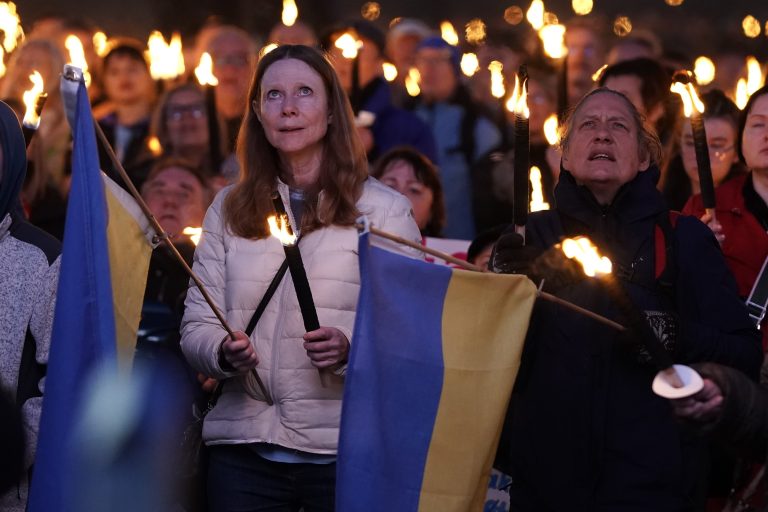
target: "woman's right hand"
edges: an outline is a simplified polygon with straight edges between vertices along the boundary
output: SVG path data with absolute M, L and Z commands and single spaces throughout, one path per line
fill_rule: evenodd
M 235 331 L 233 334 L 234 338 L 228 336 L 221 342 L 220 354 L 228 364 L 238 372 L 246 372 L 256 367 L 259 363 L 259 359 L 247 334 L 241 331 Z
M 722 225 L 715 219 L 714 220 L 710 213 L 707 212 L 699 219 L 704 223 L 711 229 L 720 245 L 722 245 L 725 239 L 725 235 L 723 231 Z

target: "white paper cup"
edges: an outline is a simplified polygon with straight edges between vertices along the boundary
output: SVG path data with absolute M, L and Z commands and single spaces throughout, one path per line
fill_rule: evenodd
M 652 383 L 652 390 L 658 395 L 664 398 L 671 399 L 676 399 L 685 398 L 693 395 L 700 391 L 703 387 L 703 379 L 697 372 L 688 366 L 675 364 L 674 367 L 684 384 L 683 388 L 675 388 L 668 382 L 662 372 L 658 373 Z

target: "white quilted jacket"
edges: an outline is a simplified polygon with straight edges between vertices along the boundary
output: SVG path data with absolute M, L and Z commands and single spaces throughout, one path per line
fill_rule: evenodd
M 190 364 L 202 373 L 225 381 L 222 396 L 204 421 L 203 435 L 207 444 L 227 444 L 265 442 L 303 451 L 321 454 L 336 454 L 344 378 L 334 374 L 332 386 L 322 388 L 316 367 L 312 366 L 302 344 L 305 331 L 292 281 L 287 272 L 250 337 L 259 357 L 258 372 L 274 402 L 273 406 L 250 395 L 260 395 L 251 377 L 223 371 L 218 364 L 218 348 L 226 333 L 196 287 L 191 286 L 186 299 L 186 309 L 182 324 L 182 349 Z M 233 235 L 225 228 L 221 212 L 224 198 L 230 189 L 225 187 L 217 196 L 205 217 L 202 239 L 196 251 L 193 268 L 225 315 L 232 329 L 244 331 L 255 309 L 284 259 L 283 247 L 275 238 L 248 240 Z M 339 328 L 351 342 L 360 282 L 358 259 L 358 232 L 353 228 L 332 226 L 307 234 L 299 244 L 321 325 Z M 370 177 L 356 206 L 375 226 L 416 242 L 421 239 L 408 199 Z M 415 251 L 371 237 L 376 244 L 414 257 L 422 257 Z M 278 187 L 290 216 L 290 204 L 287 185 L 279 183 Z

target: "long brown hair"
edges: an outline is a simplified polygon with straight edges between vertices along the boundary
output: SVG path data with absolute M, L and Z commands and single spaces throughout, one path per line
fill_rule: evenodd
M 307 64 L 320 75 L 326 88 L 329 104 L 328 111 L 332 120 L 325 135 L 318 188 L 323 193 L 308 200 L 302 222 L 304 232 L 330 225 L 352 225 L 359 214 L 356 203 L 368 174 L 366 155 L 354 126 L 352 110 L 336 74 L 327 58 L 316 49 L 299 45 L 283 45 L 261 58 L 253 78 L 248 97 L 248 107 L 239 132 L 237 150 L 241 171 L 240 178 L 224 201 L 224 218 L 234 235 L 246 238 L 262 238 L 268 236 L 266 218 L 274 212 L 272 197 L 275 192 L 281 169 L 277 150 L 268 142 L 264 130 L 253 109 L 253 102 L 261 98 L 261 81 L 267 69 L 278 60 L 297 59 Z

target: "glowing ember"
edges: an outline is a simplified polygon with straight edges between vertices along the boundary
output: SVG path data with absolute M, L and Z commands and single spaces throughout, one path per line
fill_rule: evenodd
M 504 21 L 511 25 L 516 25 L 520 24 L 523 20 L 525 16 L 522 9 L 518 6 L 514 5 L 504 10 Z
M 349 59 L 353 59 L 357 57 L 358 51 L 362 46 L 362 42 L 356 39 L 354 35 L 350 32 L 346 32 L 336 39 L 334 46 L 342 51 L 342 57 Z
M 701 56 L 696 59 L 695 63 L 694 72 L 698 85 L 707 85 L 714 80 L 716 73 L 716 69 L 712 60 L 705 56 Z
M 530 112 L 527 103 L 527 92 L 524 87 L 521 86 L 518 75 L 515 75 L 515 85 L 513 93 L 507 101 L 505 105 L 508 111 L 513 112 L 517 115 L 521 115 L 527 119 L 529 118 Z
M 737 83 L 735 94 L 735 102 L 738 108 L 742 110 L 746 107 L 749 97 L 747 90 L 747 80 L 743 78 L 740 78 Z
M 283 0 L 283 5 L 281 18 L 282 22 L 285 26 L 293 26 L 296 21 L 298 17 L 298 8 L 294 0 Z
M 593 0 L 572 0 L 572 7 L 574 11 L 577 15 L 587 15 L 592 11 L 593 7 Z
M 477 18 L 468 22 L 465 27 L 465 37 L 468 43 L 475 45 L 483 44 L 486 37 L 486 25 L 481 19 Z
M 421 78 L 419 71 L 415 68 L 411 68 L 409 72 L 404 81 L 407 93 L 411 96 L 415 97 L 419 95 L 421 91 L 419 86 Z
M 680 6 L 683 2 L 685 0 L 665 0 L 668 5 L 673 6 Z
M 542 177 L 540 169 L 536 166 L 532 166 L 529 174 L 532 190 L 530 205 L 530 211 L 533 212 L 545 210 L 551 209 L 549 203 L 544 201 L 542 184 L 541 179 Z
M 488 69 L 490 71 L 491 87 L 491 94 L 496 98 L 503 98 L 505 94 L 504 77 L 502 73 L 503 67 L 502 63 L 494 60 L 489 64 Z
M 441 36 L 443 40 L 456 47 L 459 43 L 459 39 L 458 34 L 455 29 L 451 22 L 446 20 L 440 23 Z
M 742 27 L 745 35 L 750 38 L 754 38 L 758 37 L 761 33 L 761 27 L 760 23 L 756 18 L 751 15 L 747 15 L 742 22 Z
M 566 29 L 564 25 L 556 24 L 547 24 L 537 32 L 542 41 L 545 54 L 551 58 L 561 58 L 565 56 L 567 52 L 564 42 L 564 37 Z
M 607 68 L 609 64 L 605 64 L 599 68 L 592 76 L 591 79 L 592 77 L 593 82 L 598 82 L 601 78 L 604 72 Z
M 762 87 L 764 80 L 760 63 L 759 63 L 755 57 L 749 56 L 747 59 L 747 79 L 746 83 L 748 96 L 751 96 L 757 90 Z
M 361 10 L 361 14 L 364 19 L 371 21 L 373 21 L 379 18 L 381 13 L 381 5 L 377 2 L 367 2 L 362 6 Z
M 0 28 L 3 32 L 4 36 L 2 45 L 6 53 L 10 53 L 15 49 L 19 42 L 23 40 L 24 34 L 21 25 L 20 18 L 16 10 L 16 5 L 12 2 L 0 2 Z
M 277 43 L 269 43 L 262 48 L 259 53 L 259 58 L 261 59 L 262 58 L 269 53 L 274 50 L 279 46 Z
M 389 62 L 383 62 L 382 66 L 384 77 L 387 81 L 392 82 L 397 78 L 398 73 L 397 69 L 395 65 Z
M 555 146 L 559 141 L 559 137 L 558 132 L 559 128 L 558 123 L 558 119 L 556 114 L 551 114 L 545 121 L 543 125 L 543 129 L 545 137 L 547 141 L 550 146 Z
M 201 55 L 200 61 L 194 72 L 197 79 L 200 85 L 210 85 L 214 86 L 218 85 L 218 80 L 213 73 L 212 68 L 213 67 L 212 58 L 209 53 L 205 52 Z
M 544 4 L 542 0 L 533 0 L 526 14 L 526 18 L 533 28 L 538 31 L 540 29 L 544 26 L 544 15 L 545 9 Z
M 566 257 L 570 259 L 574 259 L 581 264 L 584 272 L 587 276 L 592 277 L 599 275 L 609 275 L 612 271 L 612 262 L 606 257 L 600 255 L 595 245 L 586 237 L 580 236 L 575 238 L 565 238 L 561 244 L 561 248 Z
M 472 77 L 480 68 L 479 61 L 475 53 L 465 53 L 462 57 L 460 64 L 461 69 L 463 74 L 468 77 Z
M 82 43 L 78 37 L 74 35 L 69 35 L 65 41 L 65 46 L 69 54 L 69 63 L 81 69 L 82 70 L 84 79 L 86 86 L 90 85 L 91 79 L 90 74 L 88 71 L 88 65 L 85 57 Z
M 624 37 L 631 33 L 633 27 L 630 19 L 626 16 L 619 16 L 614 20 L 613 30 L 616 35 L 620 37 Z
M 295 244 L 297 239 L 296 235 L 291 231 L 287 217 L 285 215 L 281 215 L 279 219 L 275 216 L 270 216 L 268 219 L 268 224 L 270 229 L 270 233 L 280 241 L 282 245 L 291 246 Z
M 198 245 L 203 231 L 202 227 L 185 227 L 182 232 L 183 234 L 188 236 L 195 246 Z
M 159 140 L 156 136 L 150 136 L 147 141 L 147 147 L 152 154 L 156 157 L 162 155 L 162 148 L 161 144 Z
M 43 80 L 41 74 L 36 70 L 28 77 L 33 84 L 32 88 L 23 93 L 23 102 L 25 106 L 25 113 L 23 119 L 23 125 L 32 128 L 37 129 L 40 122 L 40 118 L 37 111 L 37 107 L 38 101 L 44 90 Z
M 684 84 L 681 82 L 674 82 L 670 88 L 671 92 L 679 94 L 683 103 L 685 117 L 690 118 L 693 113 L 694 106 L 698 112 L 703 114 L 705 106 L 700 100 L 692 84 L 690 83 Z

